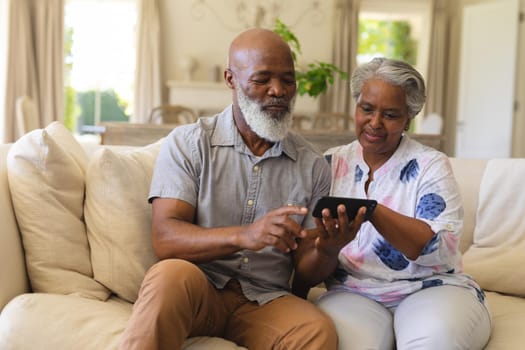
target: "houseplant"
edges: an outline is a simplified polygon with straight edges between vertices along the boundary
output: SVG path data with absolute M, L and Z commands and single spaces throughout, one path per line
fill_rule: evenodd
M 297 63 L 298 55 L 302 54 L 300 44 L 298 39 L 288 26 L 284 24 L 281 20 L 276 19 L 274 27 L 274 31 L 282 37 L 291 47 L 293 59 L 296 64 L 297 93 L 302 96 L 306 94 L 314 98 L 326 92 L 328 86 L 334 83 L 336 76 L 338 76 L 345 81 L 348 77 L 348 74 L 337 67 L 334 64 L 318 61 L 308 64 L 306 69 L 297 68 Z

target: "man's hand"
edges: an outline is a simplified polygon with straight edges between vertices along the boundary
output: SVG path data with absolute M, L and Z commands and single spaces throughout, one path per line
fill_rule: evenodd
M 287 253 L 297 248 L 297 244 L 296 239 L 305 237 L 306 233 L 298 222 L 289 217 L 292 215 L 298 215 L 302 216 L 306 215 L 308 211 L 306 207 L 292 206 L 286 206 L 274 210 L 270 212 L 263 217 L 249 225 L 245 226 L 243 231 L 240 235 L 241 245 L 244 249 L 259 250 L 267 246 L 273 246 L 283 252 Z
M 358 212 L 355 218 L 350 223 L 347 215 L 345 206 L 341 204 L 337 208 L 338 215 L 337 219 L 331 217 L 329 210 L 325 208 L 322 212 L 322 218 L 314 218 L 318 229 L 318 236 L 315 241 L 315 246 L 320 253 L 327 256 L 337 256 L 339 252 L 345 245 L 356 237 L 361 225 L 365 219 L 366 211 L 366 207 L 361 207 Z

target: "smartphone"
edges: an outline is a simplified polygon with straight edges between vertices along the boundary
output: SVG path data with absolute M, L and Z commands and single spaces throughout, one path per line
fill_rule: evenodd
M 315 217 L 321 218 L 322 216 L 321 212 L 324 208 L 328 208 L 332 217 L 337 218 L 338 216 L 337 211 L 337 207 L 341 204 L 345 205 L 349 220 L 352 221 L 357 214 L 358 210 L 362 207 L 366 207 L 365 221 L 369 220 L 377 204 L 376 200 L 367 199 L 363 199 L 344 197 L 340 197 L 326 196 L 319 199 L 316 205 L 312 214 Z

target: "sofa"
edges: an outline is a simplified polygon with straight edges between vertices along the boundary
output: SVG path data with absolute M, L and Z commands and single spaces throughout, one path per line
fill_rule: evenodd
M 162 140 L 143 147 L 112 146 L 78 142 L 61 123 L 55 122 L 45 128 L 32 131 L 12 144 L 0 144 L 0 350 L 38 349 L 115 349 L 129 317 L 142 279 L 147 269 L 157 261 L 151 246 L 150 235 L 151 209 L 146 199 L 154 163 Z M 493 317 L 493 331 L 487 349 L 521 349 L 525 343 L 525 278 L 519 264 L 525 261 L 525 195 L 520 195 L 520 184 L 525 175 L 525 159 L 472 160 L 451 158 L 451 163 L 459 184 L 465 211 L 464 232 L 460 245 L 464 259 L 464 269 L 476 278 L 485 290 Z M 193 337 L 186 341 L 184 348 L 190 350 L 206 350 L 244 349 L 224 339 L 209 337 Z M 324 289 L 316 286 L 308 296 L 312 301 Z

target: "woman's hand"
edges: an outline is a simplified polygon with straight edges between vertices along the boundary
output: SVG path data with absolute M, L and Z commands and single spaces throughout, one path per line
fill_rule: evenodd
M 315 218 L 315 222 L 318 230 L 318 237 L 316 238 L 315 245 L 317 249 L 321 254 L 329 256 L 337 256 L 339 252 L 342 248 L 356 237 L 362 223 L 364 222 L 366 213 L 366 207 L 361 207 L 358 211 L 356 217 L 351 221 L 349 221 L 345 206 L 342 204 L 337 207 L 337 218 L 332 217 L 329 209 L 325 208 L 322 212 L 322 218 Z
M 294 292 L 301 296 L 305 296 L 309 288 L 325 280 L 328 276 L 334 272 L 338 264 L 338 255 L 340 250 L 347 244 L 355 238 L 362 223 L 365 219 L 366 211 L 366 207 L 361 207 L 358 211 L 356 217 L 351 221 L 349 221 L 345 205 L 342 204 L 337 207 L 338 217 L 333 219 L 328 208 L 323 209 L 321 218 L 314 218 L 317 228 L 313 230 L 309 230 L 306 239 L 301 240 L 300 245 L 295 254 L 296 272 L 293 286 Z

